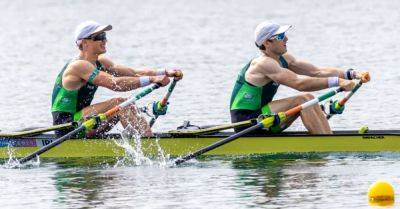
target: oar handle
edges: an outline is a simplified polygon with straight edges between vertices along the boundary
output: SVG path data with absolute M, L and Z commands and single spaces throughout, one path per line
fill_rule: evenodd
M 342 99 L 338 102 L 338 105 L 340 105 L 340 107 L 344 106 L 344 105 L 353 95 L 362 85 L 362 81 L 360 80 L 352 90 L 353 91 L 351 91 Z
M 160 102 L 160 105 L 163 107 L 167 105 L 168 100 L 174 89 L 178 80 L 174 78 L 173 82 L 170 85 L 168 89 L 167 93 L 162 99 Z
M 156 89 L 160 88 L 160 86 L 159 84 L 155 84 L 148 88 L 147 88 L 135 96 L 128 99 L 122 103 L 105 112 L 104 115 L 106 116 L 106 120 L 111 117 L 113 116 L 122 109 L 126 107 L 135 103 L 136 101 L 149 94 Z
M 163 108 L 164 107 L 167 105 L 168 101 L 169 98 L 173 91 L 175 87 L 177 82 L 178 82 L 178 79 L 174 78 L 173 82 L 170 85 L 168 89 L 167 93 L 162 99 L 160 102 L 160 104 Z M 149 123 L 150 128 L 151 127 L 153 126 L 155 122 L 158 117 L 158 115 L 157 115 L 151 119 Z
M 285 112 L 285 116 L 288 117 L 293 116 L 300 112 L 302 110 L 316 104 L 329 98 L 343 91 L 344 91 L 344 89 L 340 87 L 338 88 L 330 91 L 318 97 L 306 102 L 301 105 L 295 107 Z
M 338 109 L 342 108 L 345 104 L 354 94 L 362 85 L 362 81 L 360 80 L 352 90 L 353 91 L 351 91 L 343 98 L 335 104 L 330 104 L 335 106 L 332 106 L 336 109 Z M 327 115 L 326 118 L 329 119 L 335 114 L 331 113 Z M 337 108 L 336 106 L 337 104 Z

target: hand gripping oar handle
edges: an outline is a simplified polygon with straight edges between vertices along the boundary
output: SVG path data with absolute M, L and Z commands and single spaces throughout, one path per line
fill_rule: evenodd
M 173 81 L 170 85 L 168 89 L 167 93 L 162 99 L 160 102 L 161 107 L 163 107 L 167 105 L 169 97 L 170 97 L 176 85 L 176 84 L 178 81 L 175 77 Z M 156 115 L 156 116 L 152 118 L 149 124 L 150 127 L 152 127 L 156 121 L 158 117 L 158 115 Z
M 98 116 L 91 118 L 82 123 L 79 127 L 63 136 L 55 140 L 51 143 L 34 152 L 23 158 L 19 160 L 19 163 L 22 164 L 40 155 L 54 147 L 69 139 L 76 134 L 82 131 L 91 130 L 97 126 L 102 122 L 106 121 L 117 113 L 124 108 L 130 105 L 135 103 L 136 101 L 152 92 L 153 90 L 158 89 L 161 85 L 155 84 L 148 88 L 145 89 L 134 97 L 132 97 L 120 104 L 107 111 L 103 114 L 99 114 Z
M 338 108 L 340 108 L 344 106 L 345 104 L 354 94 L 362 85 L 362 81 L 360 80 L 352 90 L 343 98 L 336 104 L 338 104 Z M 334 114 L 329 114 L 326 116 L 328 120 L 329 119 L 333 116 L 333 115 Z
M 343 99 L 338 102 L 338 106 L 339 104 L 341 108 L 354 94 L 362 85 L 362 81 L 360 80 L 357 84 Z
M 196 157 L 207 152 L 217 148 L 238 138 L 246 134 L 261 128 L 268 128 L 273 125 L 275 120 L 275 116 L 270 116 L 257 123 L 257 124 L 228 137 L 217 142 L 211 145 L 189 154 L 181 158 L 177 159 L 174 163 L 178 165 L 186 161 Z M 288 117 L 298 114 L 302 110 L 309 107 L 319 103 L 320 102 L 335 95 L 344 90 L 341 88 L 335 89 L 337 90 L 332 90 L 320 96 L 295 107 L 285 112 L 278 113 L 278 115 L 280 122 L 284 122 Z

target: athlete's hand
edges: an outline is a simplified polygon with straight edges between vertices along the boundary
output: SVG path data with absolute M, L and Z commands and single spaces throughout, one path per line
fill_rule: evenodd
M 355 83 L 354 82 L 350 80 L 342 79 L 340 77 L 339 82 L 339 87 L 343 88 L 346 91 L 350 91 L 355 87 Z
M 169 77 L 173 77 L 177 80 L 181 80 L 183 78 L 183 74 L 181 70 L 173 68 L 174 69 L 167 69 L 166 71 L 166 75 Z
M 366 83 L 370 81 L 370 76 L 368 71 L 354 71 L 354 74 L 356 79 L 360 79 L 362 83 Z
M 150 78 L 152 83 L 154 83 L 158 84 L 163 87 L 169 84 L 170 80 L 169 77 L 165 76 L 167 75 L 164 75 L 160 76 L 151 76 Z

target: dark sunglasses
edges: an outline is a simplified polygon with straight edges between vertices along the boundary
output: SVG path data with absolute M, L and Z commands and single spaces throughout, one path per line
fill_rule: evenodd
M 283 41 L 286 35 L 285 36 L 285 32 L 283 33 L 281 33 L 276 35 L 271 38 L 272 39 L 270 40 L 275 39 L 279 41 Z
M 106 35 L 106 33 L 104 32 L 94 35 L 92 35 L 87 38 L 84 39 L 90 39 L 94 41 L 105 41 L 107 40 Z

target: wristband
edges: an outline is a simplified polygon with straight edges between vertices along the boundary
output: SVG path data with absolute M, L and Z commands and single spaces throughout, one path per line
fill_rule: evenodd
M 354 69 L 351 68 L 349 69 L 345 72 L 345 77 L 344 75 L 345 79 L 350 80 L 354 79 L 355 77 L 354 73 Z
M 329 77 L 328 80 L 328 88 L 335 87 L 339 86 L 339 78 L 337 77 Z
M 158 76 L 167 75 L 166 69 L 157 69 L 156 74 Z
M 150 77 L 148 76 L 143 76 L 139 78 L 140 82 L 140 87 L 144 87 L 149 85 L 151 83 L 150 81 Z

